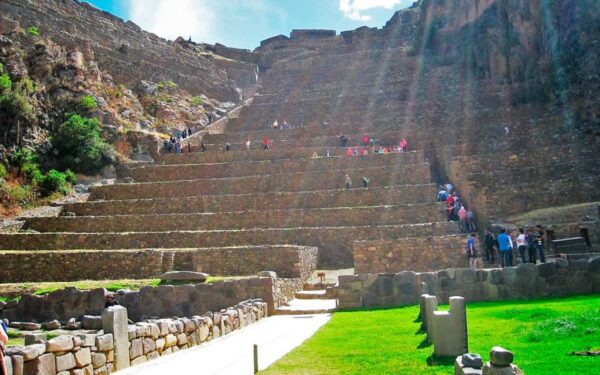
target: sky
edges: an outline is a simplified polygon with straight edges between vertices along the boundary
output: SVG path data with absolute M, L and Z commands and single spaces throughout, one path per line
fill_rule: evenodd
M 217 42 L 232 47 L 253 49 L 260 45 L 260 41 L 279 34 L 288 35 L 292 29 L 332 29 L 338 31 L 353 30 L 360 26 L 381 27 L 390 19 L 395 11 L 410 6 L 415 0 L 83 0 L 126 20 L 130 20 L 144 29 L 165 38 L 173 40 L 179 36 L 187 38 L 191 36 L 193 41 L 213 44 Z

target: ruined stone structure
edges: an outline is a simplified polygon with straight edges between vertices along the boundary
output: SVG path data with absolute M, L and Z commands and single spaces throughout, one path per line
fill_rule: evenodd
M 33 232 L 0 235 L 0 249 L 24 252 L 81 250 L 134 251 L 157 249 L 162 253 L 180 249 L 298 245 L 319 248 L 319 266 L 339 268 L 353 266 L 352 241 L 402 240 L 426 258 L 434 259 L 435 243 L 451 243 L 458 252 L 464 239 L 457 235 L 456 224 L 446 222 L 443 205 L 435 202 L 436 184 L 449 175 L 465 201 L 478 213 L 480 222 L 551 205 L 563 205 L 600 199 L 598 184 L 600 175 L 597 96 L 597 66 L 592 64 L 598 53 L 592 42 L 582 37 L 574 48 L 574 37 L 585 32 L 586 25 L 594 25 L 599 5 L 593 1 L 561 0 L 552 8 L 530 1 L 423 1 L 397 14 L 381 29 L 362 28 L 340 34 L 325 30 L 294 30 L 290 35 L 267 39 L 253 52 L 214 46 L 198 46 L 161 40 L 77 2 L 8 2 L 2 8 L 18 15 L 24 24 L 44 20 L 45 32 L 61 38 L 57 21 L 71 14 L 77 37 L 68 37 L 95 51 L 107 71 L 115 70 L 115 78 L 130 83 L 142 74 L 167 74 L 182 86 L 195 86 L 207 92 L 218 86 L 213 96 L 226 99 L 235 91 L 228 72 L 260 70 L 260 92 L 224 128 L 224 133 L 205 136 L 206 152 L 158 156 L 153 164 L 127 164 L 117 172 L 122 183 L 93 188 L 89 202 L 64 206 L 73 216 L 29 220 L 25 227 Z M 365 132 L 379 145 L 397 145 L 401 138 L 409 140 L 411 152 L 375 155 L 369 146 L 369 155 L 346 157 L 339 135 L 349 136 L 348 147 L 359 146 Z M 101 44 L 79 26 L 84 22 L 94 25 L 99 18 L 113 28 L 115 37 Z M 414 266 L 409 262 L 384 264 L 367 272 L 393 271 Z M 241 60 L 224 62 L 216 58 L 207 62 L 197 48 Z M 258 150 L 265 135 L 272 140 L 270 151 Z M 292 129 L 268 130 L 275 119 Z M 345 173 L 353 179 L 354 189 L 344 189 Z M 251 84 L 251 78 L 235 81 L 240 90 Z M 363 176 L 371 180 L 368 189 L 359 188 Z M 121 69 L 135 59 L 136 72 Z M 439 267 L 456 266 L 455 256 L 443 263 Z M 252 151 L 244 151 L 246 139 L 250 140 Z M 50 15 L 36 15 L 41 6 Z M 227 141 L 232 151 L 223 151 Z M 195 268 L 191 261 L 182 267 Z M 364 264 L 370 258 L 359 255 Z

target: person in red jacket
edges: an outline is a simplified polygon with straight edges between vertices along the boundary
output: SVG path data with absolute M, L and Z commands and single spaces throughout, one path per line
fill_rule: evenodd
M 263 140 L 263 149 L 265 150 L 269 150 L 271 141 L 270 140 L 266 134 Z
M 363 145 L 368 146 L 370 143 L 370 137 L 365 133 L 364 135 L 363 133 L 362 141 Z

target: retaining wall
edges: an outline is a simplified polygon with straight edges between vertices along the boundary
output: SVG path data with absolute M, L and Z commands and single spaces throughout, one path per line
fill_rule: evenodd
M 279 279 L 275 282 L 270 278 L 256 278 L 238 279 L 214 283 L 176 286 L 167 285 L 154 287 L 149 286 L 136 291 L 130 291 L 115 295 L 115 299 L 128 310 L 129 319 L 139 321 L 148 318 L 158 318 L 178 316 L 191 316 L 203 314 L 209 311 L 217 311 L 226 306 L 232 306 L 242 300 L 261 298 L 266 304 L 270 315 L 278 305 L 292 298 L 302 282 L 300 279 Z M 106 290 L 102 288 L 84 291 L 74 288 L 66 288 L 42 296 L 26 294 L 16 302 L 11 302 L 2 312 L 2 317 L 14 321 L 33 321 L 44 322 L 56 319 L 62 322 L 85 315 L 100 315 L 104 308 Z
M 0 282 L 66 281 L 116 279 L 140 279 L 157 278 L 164 272 L 172 270 L 191 271 L 196 269 L 214 276 L 250 276 L 264 270 L 275 271 L 280 277 L 306 279 L 316 266 L 318 249 L 292 246 L 263 246 L 259 247 L 173 249 L 163 250 L 151 249 L 117 250 L 105 251 L 99 250 L 51 251 L 14 251 L 0 252 L 0 262 L 3 266 L 0 270 Z M 22 272 L 25 267 L 29 272 Z
M 443 236 L 403 239 L 399 241 L 354 241 L 352 250 L 354 262 L 355 274 L 396 272 L 406 270 L 418 272 L 426 272 L 449 268 L 463 267 L 469 265 L 465 254 L 466 242 L 466 236 L 452 235 L 454 236 Z
M 421 294 L 435 295 L 441 303 L 448 303 L 449 296 L 463 296 L 468 302 L 559 297 L 600 292 L 600 257 L 592 259 L 571 261 L 559 260 L 555 263 L 535 264 L 529 263 L 510 268 L 477 270 L 469 269 L 450 269 L 434 272 L 418 273 L 407 271 L 398 273 L 366 274 L 340 276 L 338 286 L 329 291 L 338 298 L 340 308 L 351 308 L 408 305 L 418 304 Z

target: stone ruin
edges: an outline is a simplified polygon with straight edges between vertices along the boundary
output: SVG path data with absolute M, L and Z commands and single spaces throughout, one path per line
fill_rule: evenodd
M 454 356 L 463 354 L 468 352 L 468 339 L 465 300 L 461 297 L 450 297 L 450 311 L 437 311 L 437 297 L 425 294 L 421 296 L 421 305 L 420 315 L 425 329 L 427 333 L 427 342 L 434 344 L 434 354 L 437 356 Z
M 483 360 L 479 354 L 465 354 L 457 356 L 455 363 L 455 375 L 522 375 L 523 373 L 516 365 L 512 364 L 513 358 L 513 353 L 499 346 L 494 346 L 490 352 L 490 361 L 484 364 Z

